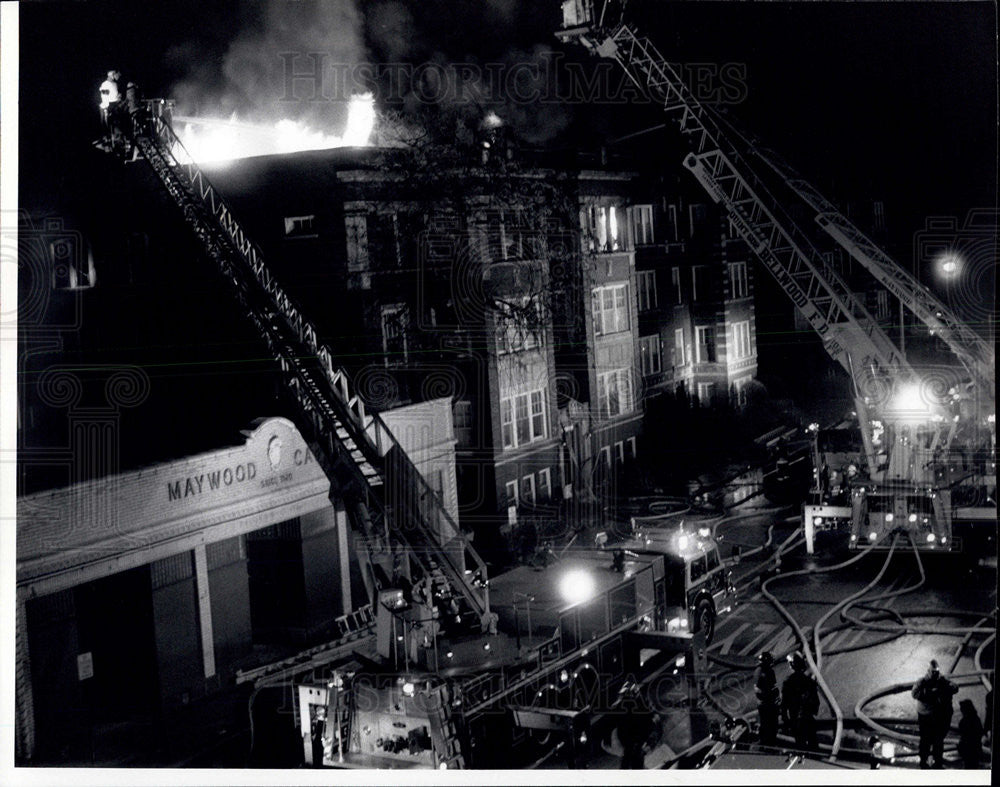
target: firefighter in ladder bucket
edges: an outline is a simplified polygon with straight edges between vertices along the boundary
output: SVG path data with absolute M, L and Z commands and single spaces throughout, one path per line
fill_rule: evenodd
M 115 148 L 120 136 L 120 131 L 118 127 L 120 110 L 122 105 L 122 96 L 119 86 L 121 75 L 117 70 L 110 70 L 99 88 L 100 99 L 99 103 L 101 122 L 105 137 L 96 144 L 109 152 Z

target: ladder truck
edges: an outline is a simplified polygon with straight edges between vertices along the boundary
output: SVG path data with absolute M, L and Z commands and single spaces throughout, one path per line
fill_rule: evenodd
M 992 345 L 976 334 L 789 167 L 738 132 L 717 113 L 697 100 L 676 70 L 627 17 L 627 0 L 565 0 L 562 4 L 563 24 L 556 37 L 583 45 L 592 54 L 616 61 L 630 81 L 664 111 L 686 142 L 689 151 L 682 162 L 715 203 L 722 205 L 729 222 L 822 340 L 826 352 L 846 370 L 852 382 L 858 444 L 844 451 L 820 451 L 818 424 L 814 426 L 814 489 L 803 509 L 803 525 L 810 554 L 816 529 L 839 525 L 849 526 L 851 548 L 888 546 L 892 532 L 905 531 L 920 549 L 953 549 L 952 524 L 957 515 L 980 521 L 996 521 L 994 358 Z M 797 202 L 809 209 L 828 238 L 854 258 L 943 341 L 960 362 L 960 369 L 944 384 L 939 371 L 916 370 L 823 255 L 815 229 L 793 218 L 789 208 Z M 960 439 L 975 450 L 971 468 L 966 458 L 956 470 L 954 444 Z M 823 456 L 846 459 L 831 479 L 822 467 Z
M 528 763 L 555 745 L 577 757 L 597 742 L 590 725 L 618 701 L 617 688 L 642 674 L 644 652 L 657 651 L 661 669 L 673 668 L 686 707 L 697 705 L 697 657 L 704 671 L 704 634 L 668 631 L 667 568 L 662 555 L 634 555 L 624 562 L 601 550 L 581 550 L 542 571 L 524 568 L 494 578 L 377 413 L 369 412 L 311 323 L 270 273 L 263 255 L 177 137 L 171 125 L 172 102 L 160 98 L 146 102 L 146 111 L 123 122 L 124 140 L 107 151 L 130 162 L 141 156 L 223 277 L 279 367 L 292 416 L 331 483 L 330 497 L 343 502 L 366 547 L 372 606 L 350 616 L 355 623 L 340 641 L 315 648 L 291 659 L 251 671 L 256 687 L 291 684 L 304 761 L 314 766 L 412 768 L 508 767 Z

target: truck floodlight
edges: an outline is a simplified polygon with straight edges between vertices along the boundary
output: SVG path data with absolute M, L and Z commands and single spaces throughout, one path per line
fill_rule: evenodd
M 815 517 L 814 518 L 813 523 L 815 526 L 819 526 L 823 524 L 823 518 L 819 516 Z
M 562 577 L 558 588 L 564 600 L 572 604 L 580 603 L 587 600 L 594 594 L 595 586 L 593 577 L 585 570 L 576 569 L 569 572 Z
M 402 691 L 405 696 L 413 697 L 415 694 L 415 685 L 411 682 L 405 682 L 402 687 Z
M 709 537 L 711 533 L 710 528 L 706 527 L 701 527 L 698 532 L 701 537 L 705 538 Z
M 878 533 L 874 531 L 873 531 L 868 534 L 868 541 L 873 542 L 877 541 L 878 537 Z
M 909 383 L 901 386 L 893 400 L 891 409 L 896 412 L 914 414 L 928 414 L 928 406 L 921 393 L 920 385 L 916 383 Z
M 438 766 L 439 770 L 447 770 L 448 766 L 447 762 L 442 761 Z
M 931 532 L 927 534 L 926 539 L 928 543 L 933 543 L 936 539 L 936 535 L 932 532 Z
M 688 535 L 680 535 L 677 540 L 677 545 L 680 550 L 685 550 L 688 548 L 690 541 Z
M 914 523 L 917 521 L 917 517 L 916 513 L 911 513 L 908 518 L 909 523 Z
M 892 522 L 894 519 L 894 514 L 890 512 L 885 515 L 885 521 L 888 522 Z
M 686 655 L 678 655 L 675 660 L 675 667 L 679 669 L 684 667 L 686 663 Z
M 851 542 L 853 542 L 857 541 L 858 536 L 855 534 L 851 534 L 850 539 Z
M 942 545 L 946 544 L 948 539 L 947 538 L 946 536 L 942 536 L 940 540 L 940 542 Z
M 565 683 L 569 681 L 569 675 L 568 671 L 564 669 L 560 672 L 559 676 L 559 680 L 561 683 Z

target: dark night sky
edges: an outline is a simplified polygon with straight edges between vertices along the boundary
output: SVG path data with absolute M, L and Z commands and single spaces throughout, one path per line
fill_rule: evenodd
M 996 205 L 996 11 L 993 3 L 800 3 L 658 2 L 633 2 L 634 15 L 671 61 L 686 63 L 746 63 L 748 78 L 747 96 L 732 112 L 824 191 L 883 198 L 901 256 L 908 253 L 909 239 L 929 215 L 962 215 L 970 208 Z M 104 71 L 113 66 L 138 79 L 148 95 L 175 95 L 194 84 L 226 94 L 222 73 L 234 41 L 248 44 L 273 65 L 278 59 L 258 43 L 277 40 L 287 48 L 300 32 L 312 49 L 322 37 L 313 20 L 329 21 L 329 13 L 317 14 L 310 3 L 240 3 L 230 0 L 204 5 L 193 0 L 162 2 L 23 2 L 21 34 L 21 206 L 73 214 L 73 204 L 90 196 L 81 152 L 97 134 L 96 88 Z M 488 3 L 382 0 L 358 4 L 358 39 L 351 42 L 337 22 L 330 26 L 331 54 L 370 60 L 507 62 L 545 46 L 592 67 L 596 60 L 556 42 L 552 34 L 560 17 L 557 0 L 494 0 Z M 601 107 L 572 105 L 511 108 L 508 115 L 519 132 L 557 146 L 618 136 L 661 122 L 652 106 Z M 269 111 L 257 101 L 250 114 Z

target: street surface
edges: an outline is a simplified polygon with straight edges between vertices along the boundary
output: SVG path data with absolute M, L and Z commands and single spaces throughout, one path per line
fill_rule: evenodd
M 970 698 L 983 719 L 985 688 L 977 675 L 976 654 L 983 669 L 993 669 L 996 620 L 996 560 L 983 559 L 996 542 L 979 534 L 966 534 L 963 554 L 921 554 L 919 563 L 909 542 L 901 539 L 879 582 L 846 611 L 853 621 L 834 614 L 821 625 L 822 673 L 843 716 L 842 754 L 869 752 L 868 738 L 877 732 L 858 718 L 856 706 L 873 721 L 897 735 L 898 767 L 916 767 L 916 707 L 909 690 L 934 657 L 959 686 L 946 759 L 954 759 L 959 700 Z M 812 643 L 812 627 L 831 609 L 872 582 L 885 565 L 889 550 L 875 551 L 830 572 L 793 576 L 795 571 L 836 566 L 859 554 L 848 550 L 846 532 L 821 532 L 812 558 L 794 536 L 798 526 L 790 509 L 760 509 L 761 513 L 730 516 L 717 525 L 716 533 L 725 560 L 737 545 L 744 554 L 764 543 L 770 526 L 775 547 L 790 538 L 796 546 L 782 556 L 779 576 L 766 586 L 794 618 Z M 700 709 L 709 723 L 755 714 L 754 672 L 757 654 L 769 650 L 775 658 L 779 685 L 791 672 L 783 658 L 802 647 L 793 629 L 760 589 L 764 561 L 770 550 L 740 560 L 733 568 L 741 600 L 734 612 L 720 618 L 708 652 L 710 664 Z M 664 724 L 660 743 L 647 754 L 646 768 L 659 768 L 699 740 L 704 723 L 692 734 L 685 710 L 676 709 L 677 692 L 658 688 L 649 692 Z M 620 749 L 613 733 L 587 763 L 590 768 L 617 768 Z M 834 712 L 824 700 L 818 718 L 820 747 L 828 753 L 834 738 Z M 566 767 L 561 758 L 555 757 L 542 767 Z M 779 737 L 779 747 L 792 748 L 791 737 Z M 897 692 L 875 697 L 895 686 Z

